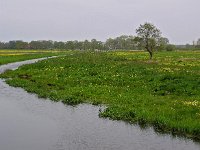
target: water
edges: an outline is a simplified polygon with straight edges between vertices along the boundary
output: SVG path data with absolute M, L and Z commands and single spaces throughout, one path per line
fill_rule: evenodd
M 98 118 L 99 107 L 97 107 L 85 104 L 74 107 L 65 105 L 60 102 L 56 103 L 49 100 L 39 99 L 36 95 L 27 93 L 22 89 L 8 86 L 3 80 L 0 80 L 0 149 L 3 150 L 200 150 L 200 144 L 193 142 L 192 140 L 175 137 L 168 135 L 160 135 L 154 132 L 152 128 L 142 130 L 137 126 L 130 125 L 120 121 L 113 121 L 106 119 Z M 16 69 L 19 65 L 36 62 L 34 61 L 26 61 L 9 65 L 0 66 L 0 73 L 7 69 Z

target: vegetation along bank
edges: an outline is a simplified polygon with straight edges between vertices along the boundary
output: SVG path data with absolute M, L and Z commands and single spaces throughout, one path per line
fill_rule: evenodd
M 32 59 L 47 57 L 52 56 L 63 55 L 67 52 L 63 51 L 59 51 L 51 50 L 52 51 L 44 50 L 9 50 L 5 49 L 7 50 L 0 50 L 0 65 L 1 65 L 14 62 L 22 61 Z
M 197 139 L 200 139 L 200 63 L 200 52 L 185 52 L 162 52 L 156 53 L 154 58 L 150 60 L 147 52 L 133 51 L 93 52 L 69 51 L 66 56 L 46 60 L 33 64 L 23 66 L 14 71 L 8 71 L 0 75 L 3 78 L 7 78 L 6 82 L 10 85 L 17 87 L 21 87 L 32 93 L 37 93 L 39 97 L 48 98 L 55 101 L 61 101 L 64 103 L 74 105 L 81 103 L 102 104 L 106 105 L 107 109 L 99 114 L 103 117 L 108 117 L 115 120 L 123 120 L 132 123 L 136 123 L 142 126 L 152 125 L 156 131 L 169 132 L 167 133 L 179 134 Z

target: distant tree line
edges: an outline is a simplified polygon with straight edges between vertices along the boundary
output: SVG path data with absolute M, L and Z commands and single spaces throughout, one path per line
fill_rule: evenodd
M 187 44 L 185 45 L 176 45 L 176 49 L 181 50 L 200 50 L 200 45 L 195 45 Z
M 133 36 L 132 36 L 123 35 L 115 38 L 110 38 L 106 40 L 106 42 L 99 41 L 95 39 L 82 41 L 76 41 L 78 40 L 72 41 L 68 41 L 64 42 L 60 41 L 42 40 L 27 42 L 20 40 L 5 42 L 0 42 L 0 49 L 30 49 L 34 50 L 41 49 L 51 50 L 55 49 L 62 50 L 141 50 L 142 48 L 137 42 L 135 37 Z M 160 43 L 158 47 L 157 48 L 158 52 L 160 50 L 172 50 L 174 49 L 174 45 L 170 45 L 168 39 L 166 38 L 160 38 Z

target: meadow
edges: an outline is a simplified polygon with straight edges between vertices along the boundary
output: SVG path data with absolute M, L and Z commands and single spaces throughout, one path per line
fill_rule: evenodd
M 45 57 L 52 56 L 56 56 L 61 54 L 65 52 L 53 50 L 0 50 L 0 65 L 1 65 L 13 62 L 22 61 L 32 59 Z
M 141 51 L 124 51 L 102 52 L 91 52 L 70 51 L 63 57 L 53 58 L 29 65 L 25 65 L 14 71 L 8 71 L 0 75 L 1 78 L 7 78 L 6 82 L 10 85 L 23 88 L 29 92 L 38 94 L 38 97 L 49 98 L 54 101 L 61 101 L 66 104 L 75 105 L 82 103 L 88 103 L 96 105 L 103 105 L 107 108 L 99 114 L 102 117 L 107 117 L 116 120 L 123 120 L 131 123 L 138 124 L 142 127 L 152 126 L 158 132 L 170 133 L 176 135 L 181 135 L 195 139 L 200 139 L 200 57 L 200 51 L 192 51 L 160 52 L 156 53 L 153 60 L 148 60 L 148 53 Z

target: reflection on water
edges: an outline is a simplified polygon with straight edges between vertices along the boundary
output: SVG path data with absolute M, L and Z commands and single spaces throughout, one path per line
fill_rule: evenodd
M 111 121 L 107 119 L 98 118 L 99 108 L 94 106 L 84 104 L 76 107 L 66 106 L 61 103 L 55 103 L 49 100 L 39 99 L 34 94 L 29 94 L 22 89 L 10 87 L 1 80 L 0 81 L 0 149 L 5 150 L 170 150 L 196 150 L 200 149 L 200 145 L 191 140 L 172 137 L 169 135 L 158 135 L 151 128 L 142 130 L 137 126 L 132 126 L 120 121 Z M 6 69 L 16 68 L 19 64 L 11 65 L 0 67 L 0 72 Z

